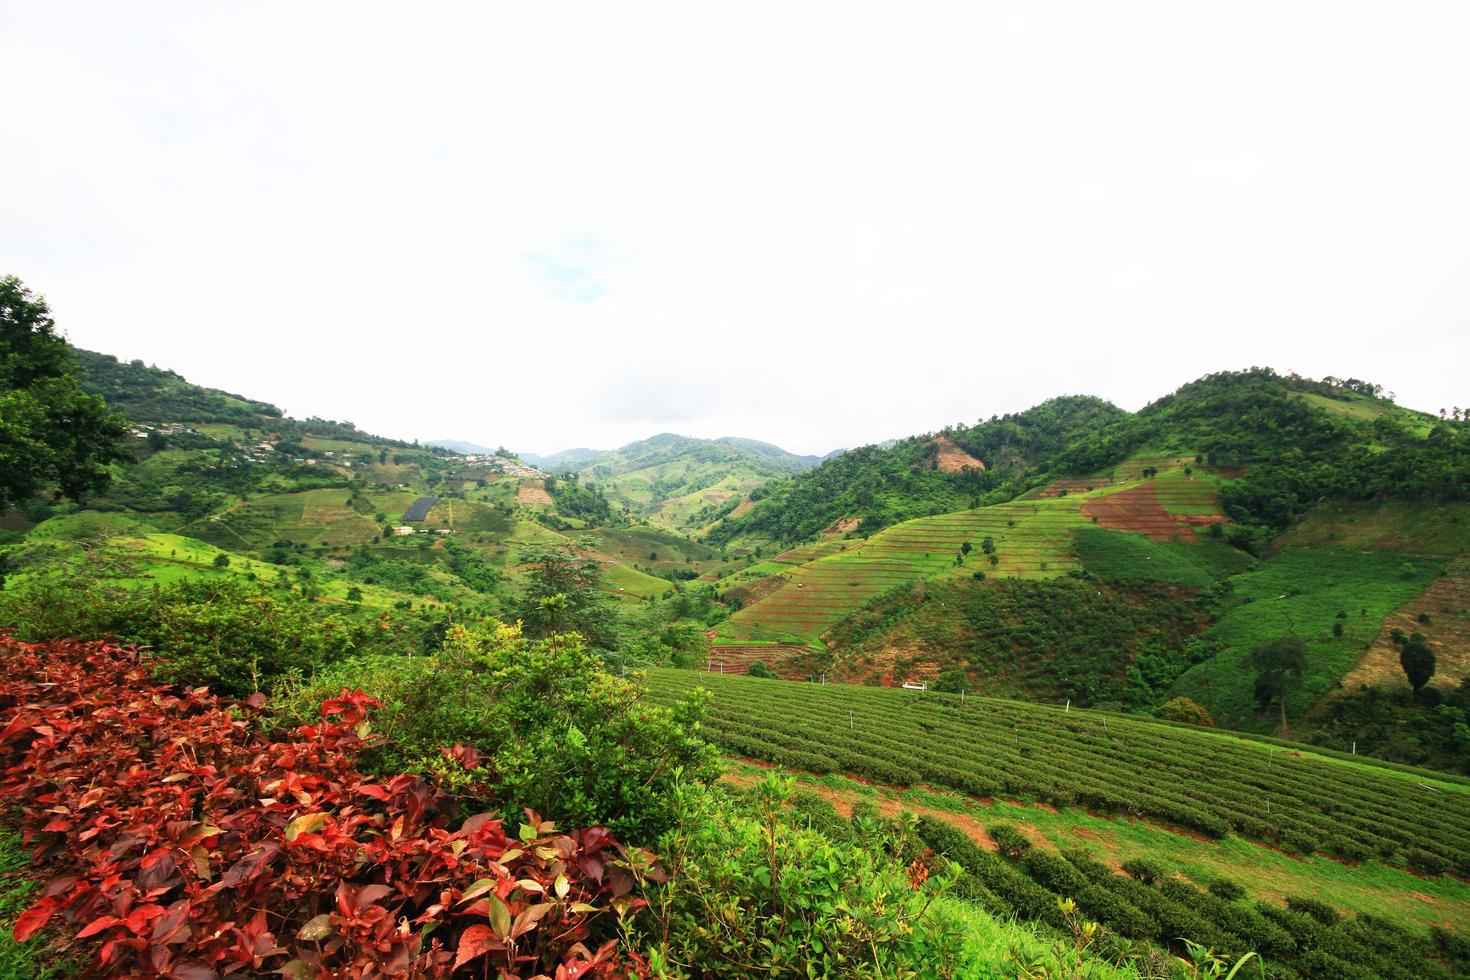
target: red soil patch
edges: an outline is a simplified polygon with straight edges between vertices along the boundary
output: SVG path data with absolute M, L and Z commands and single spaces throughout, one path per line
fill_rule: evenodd
M 860 518 L 843 517 L 839 519 L 826 529 L 826 533 L 836 533 L 845 534 L 856 530 L 861 522 Z
M 1087 500 L 1080 506 L 1080 512 L 1091 519 L 1100 527 L 1138 532 L 1156 540 L 1194 540 L 1193 527 L 1225 522 L 1220 515 L 1172 515 L 1166 512 L 1159 500 L 1153 483 L 1147 483 L 1131 489 Z
M 718 505 L 722 505 L 726 503 L 736 495 L 733 491 L 710 491 L 702 494 L 702 498 Z
M 935 457 L 937 469 L 941 472 L 958 473 L 967 468 L 982 470 L 986 467 L 982 461 L 967 453 L 946 436 L 940 436 L 934 441 L 938 449 Z

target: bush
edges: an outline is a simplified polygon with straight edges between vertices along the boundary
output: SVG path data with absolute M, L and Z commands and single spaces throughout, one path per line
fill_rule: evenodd
M 1287 897 L 1287 907 L 1292 910 L 1309 916 L 1325 926 L 1331 926 L 1336 924 L 1340 917 L 1336 909 L 1318 900 L 1306 897 Z
M 1181 696 L 1169 700 L 1157 709 L 1155 713 L 1158 717 L 1171 721 L 1187 723 L 1207 727 L 1213 727 L 1213 720 L 1205 708 L 1189 698 Z
M 14 628 L 20 638 L 36 641 L 62 638 L 107 639 L 151 648 L 160 677 L 192 686 L 207 686 L 220 693 L 241 696 L 271 687 L 287 673 L 311 674 L 323 666 L 343 658 L 372 641 L 376 631 L 368 621 L 326 611 L 317 604 L 231 578 L 186 581 L 167 588 L 122 591 L 80 574 L 68 577 L 38 577 L 17 588 L 0 593 L 0 621 Z
M 997 824 L 988 827 L 987 831 L 996 845 L 999 852 L 1012 859 L 1019 859 L 1032 849 L 1031 841 L 1012 825 L 1006 824 Z
M 1122 870 L 1144 884 L 1152 884 L 1166 877 L 1167 873 L 1163 867 L 1157 863 L 1143 858 L 1135 858 L 1123 863 Z
M 1245 889 L 1235 881 L 1222 877 L 1213 877 L 1207 883 L 1208 890 L 1216 896 L 1227 901 L 1235 901 L 1245 897 Z
M 375 781 L 356 768 L 372 702 L 359 691 L 321 704 L 320 721 L 268 743 L 253 718 L 263 698 L 236 705 L 194 689 L 177 692 L 149 681 L 149 664 L 120 647 L 64 641 L 29 648 L 0 637 L 0 703 L 24 705 L 0 736 L 0 793 L 21 809 L 39 857 L 59 874 L 15 924 L 15 939 L 23 943 L 49 922 L 63 922 L 93 940 L 93 976 L 327 975 L 448 977 L 463 966 L 472 974 L 587 969 L 572 975 L 611 978 L 643 964 L 609 944 L 593 955 L 585 944 L 609 937 L 608 919 L 642 907 L 631 869 L 656 877 L 651 854 L 625 850 L 602 828 L 564 833 L 529 812 L 514 836 L 486 813 L 464 819 L 454 801 L 411 774 Z
M 606 674 L 599 658 L 574 635 L 528 640 L 515 627 L 492 623 L 472 627 L 454 626 L 439 654 L 420 658 L 369 657 L 336 665 L 291 692 L 282 710 L 293 720 L 305 720 L 324 693 L 358 688 L 383 702 L 376 725 L 387 739 L 368 760 L 381 770 L 435 774 L 459 784 L 494 783 L 503 814 L 509 819 L 527 806 L 568 826 L 602 823 L 628 839 L 651 840 L 669 826 L 672 788 L 683 780 L 708 781 L 716 776 L 716 754 L 697 734 L 704 704 L 694 695 L 667 709 L 646 704 L 636 684 Z M 442 755 L 443 746 L 459 744 L 472 765 L 463 765 Z
M 751 664 L 748 670 L 749 676 L 764 679 L 777 679 L 776 673 L 761 660 L 755 660 Z
M 658 843 L 673 875 L 669 886 L 650 891 L 651 926 L 640 935 L 649 947 L 650 963 L 680 966 L 675 976 L 691 968 L 701 977 L 796 976 L 900 976 L 931 963 L 942 948 L 955 956 L 957 938 L 937 934 L 925 912 L 932 899 L 946 889 L 952 874 L 937 861 L 918 859 L 907 867 L 867 848 L 834 844 L 821 834 L 791 825 L 783 817 L 792 803 L 794 779 L 773 773 L 755 788 L 753 804 L 744 807 L 717 793 L 690 788 L 680 794 L 679 820 Z

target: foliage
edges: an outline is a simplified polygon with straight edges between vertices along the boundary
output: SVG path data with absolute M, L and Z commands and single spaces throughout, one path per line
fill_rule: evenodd
M 12 935 L 16 918 L 31 905 L 38 884 L 25 876 L 29 860 L 18 835 L 7 829 L 0 829 L 0 977 L 30 980 L 54 980 L 74 973 L 74 964 L 59 960 L 52 951 L 42 949 L 40 940 L 33 943 L 17 943 Z
M 705 730 L 725 751 L 816 773 L 839 772 L 889 785 L 933 784 L 976 797 L 1015 797 L 1115 814 L 1142 816 L 1219 838 L 1233 834 L 1299 850 L 1335 853 L 1364 844 L 1382 858 L 1404 865 L 1413 849 L 1435 854 L 1453 871 L 1470 873 L 1470 858 L 1458 841 L 1470 820 L 1470 791 L 1426 782 L 1434 777 L 1416 769 L 1412 780 L 1390 767 L 1360 758 L 1339 759 L 1290 743 L 1292 751 L 1281 751 L 1274 743 L 1128 716 L 979 697 L 967 697 L 835 684 L 815 685 L 663 670 L 649 672 L 650 691 L 661 701 L 672 701 L 697 685 L 711 691 Z M 1447 791 L 1427 792 L 1415 784 L 1425 783 Z
M 61 920 L 95 949 L 95 973 L 203 977 L 229 973 L 356 976 L 404 973 L 445 978 L 463 966 L 514 977 L 556 970 L 558 977 L 624 975 L 643 961 L 611 940 L 593 951 L 588 947 L 645 902 L 631 894 L 636 881 L 661 877 L 649 854 L 624 850 L 603 827 L 564 833 L 531 812 L 514 837 L 488 813 L 460 819 L 455 801 L 414 775 L 374 781 L 356 769 L 373 702 L 358 691 L 323 703 L 320 723 L 299 728 L 277 743 L 263 740 L 250 714 L 264 699 L 234 706 L 196 689 L 180 691 L 151 684 L 147 665 L 119 647 L 64 641 L 34 647 L 3 639 L 3 703 L 15 705 L 0 736 L 4 796 L 21 804 L 28 837 L 60 873 L 16 923 L 16 940 L 25 941 L 50 920 Z
M 1131 707 L 1149 707 L 1189 664 L 1187 642 L 1204 624 L 1194 596 L 1166 585 L 1142 582 L 1126 587 L 1070 578 L 1045 580 L 1003 579 L 979 581 L 961 578 L 897 587 L 880 595 L 825 635 L 840 664 L 858 668 L 866 657 L 897 648 L 939 665 L 941 671 L 963 671 L 971 691 Z
M 1287 635 L 1257 646 L 1251 650 L 1251 663 L 1256 673 L 1253 687 L 1258 705 L 1264 710 L 1275 704 L 1280 706 L 1282 730 L 1287 728 L 1286 706 L 1289 695 L 1300 682 L 1307 665 L 1306 644 L 1299 636 Z
M 1370 753 L 1376 757 L 1470 775 L 1470 681 L 1462 681 L 1461 685 L 1445 693 L 1440 704 L 1431 705 L 1402 688 L 1369 687 L 1332 696 L 1309 718 L 1312 728 L 1309 737 L 1312 742 L 1345 751 L 1355 748 L 1358 753 Z
M 214 578 L 185 581 L 166 588 L 138 589 L 118 588 L 81 571 L 70 575 L 33 577 L 0 592 L 0 622 L 25 639 L 104 638 L 147 647 L 154 651 L 161 676 L 188 685 L 208 685 L 223 693 L 241 695 L 268 688 L 287 672 L 308 673 L 382 639 L 382 624 L 363 618 L 329 612 L 312 602 L 236 578 Z
M 575 474 L 569 474 L 561 478 L 549 477 L 545 480 L 545 489 L 555 500 L 557 509 L 563 516 L 576 517 L 597 525 L 613 524 L 613 510 L 601 489 L 594 484 L 581 482 Z
M 1403 645 L 1400 655 L 1401 666 L 1413 690 L 1417 692 L 1423 688 L 1435 674 L 1436 666 L 1435 655 L 1427 640 L 1420 633 L 1414 632 Z
M 764 661 L 756 660 L 750 664 L 747 674 L 752 677 L 766 679 L 774 679 L 778 676 Z
M 547 548 L 530 548 L 522 552 L 520 559 L 526 569 L 524 588 L 515 612 L 527 636 L 541 638 L 563 633 L 578 633 L 592 648 L 609 651 L 617 648 L 616 626 L 617 614 L 601 590 L 601 569 L 597 560 Z
M 652 925 L 645 940 L 651 965 L 675 976 L 725 977 L 774 976 L 908 976 L 920 969 L 933 976 L 958 975 L 959 963 L 944 969 L 945 960 L 958 955 L 958 936 L 937 936 L 927 910 L 948 882 L 948 872 L 921 855 L 906 867 L 865 847 L 835 844 L 819 833 L 794 826 L 785 819 L 793 794 L 792 778 L 773 773 L 756 786 L 754 804 L 748 811 L 695 789 L 681 793 L 681 820 L 658 844 L 672 874 L 668 883 L 649 892 Z
M 1157 716 L 1166 720 L 1191 724 L 1207 727 L 1213 727 L 1213 721 L 1207 711 L 1196 702 L 1183 696 L 1173 698 L 1162 705 L 1154 712 Z
M 23 503 L 38 493 L 53 488 L 75 500 L 105 488 L 109 479 L 108 463 L 126 458 L 120 442 L 126 431 L 121 416 L 112 413 L 102 399 L 86 393 L 78 386 L 66 341 L 58 335 L 47 304 L 13 276 L 0 277 L 0 511 Z
M 713 752 L 700 737 L 701 701 L 696 697 L 680 699 L 664 709 L 644 703 L 635 684 L 606 674 L 599 658 L 575 636 L 524 637 L 516 627 L 493 624 L 451 627 L 442 651 L 424 658 L 362 658 L 332 667 L 288 694 L 283 707 L 288 717 L 304 722 L 324 695 L 343 688 L 364 690 L 383 703 L 376 724 L 386 740 L 367 757 L 375 771 L 441 773 L 459 785 L 493 787 L 506 820 L 528 807 L 564 825 L 604 824 L 631 840 L 650 841 L 669 825 L 673 786 L 680 780 L 706 781 L 715 775 Z M 442 746 L 463 745 L 462 762 L 444 759 Z

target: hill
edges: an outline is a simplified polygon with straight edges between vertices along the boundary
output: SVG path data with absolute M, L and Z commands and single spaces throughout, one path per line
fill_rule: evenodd
M 912 517 L 944 513 L 1009 499 L 1043 481 L 1039 473 L 1049 468 L 1051 460 L 1068 445 L 1124 414 L 1122 410 L 1097 398 L 1079 396 L 1054 399 L 1026 411 L 970 426 L 958 426 L 884 445 L 863 446 L 829 458 L 813 469 L 750 494 L 755 505 L 746 513 L 728 515 L 706 535 L 712 543 L 753 542 L 798 543 L 846 520 L 866 534 Z
M 662 527 L 679 530 L 697 530 L 736 508 L 747 496 L 768 481 L 800 472 L 818 463 L 817 457 L 798 456 L 761 441 L 731 437 L 710 440 L 663 433 L 611 451 L 571 450 L 541 459 L 538 465 L 597 485 L 614 505 Z

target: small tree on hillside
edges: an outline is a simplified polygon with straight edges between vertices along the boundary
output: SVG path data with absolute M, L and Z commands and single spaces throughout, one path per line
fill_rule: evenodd
M 1401 667 L 1416 694 L 1426 685 L 1436 672 L 1436 657 L 1432 649 L 1422 634 L 1414 632 L 1404 645 L 1400 657 Z
M 1252 649 L 1251 660 L 1258 674 L 1254 684 L 1254 693 L 1259 707 L 1264 711 L 1274 704 L 1279 705 L 1283 733 L 1289 731 L 1286 704 L 1289 695 L 1300 682 L 1306 665 L 1306 649 L 1304 641 L 1298 636 L 1288 635 Z
M 219 569 L 226 569 L 230 564 L 230 557 L 226 554 L 222 553 L 215 556 L 212 563 L 214 568 Z

